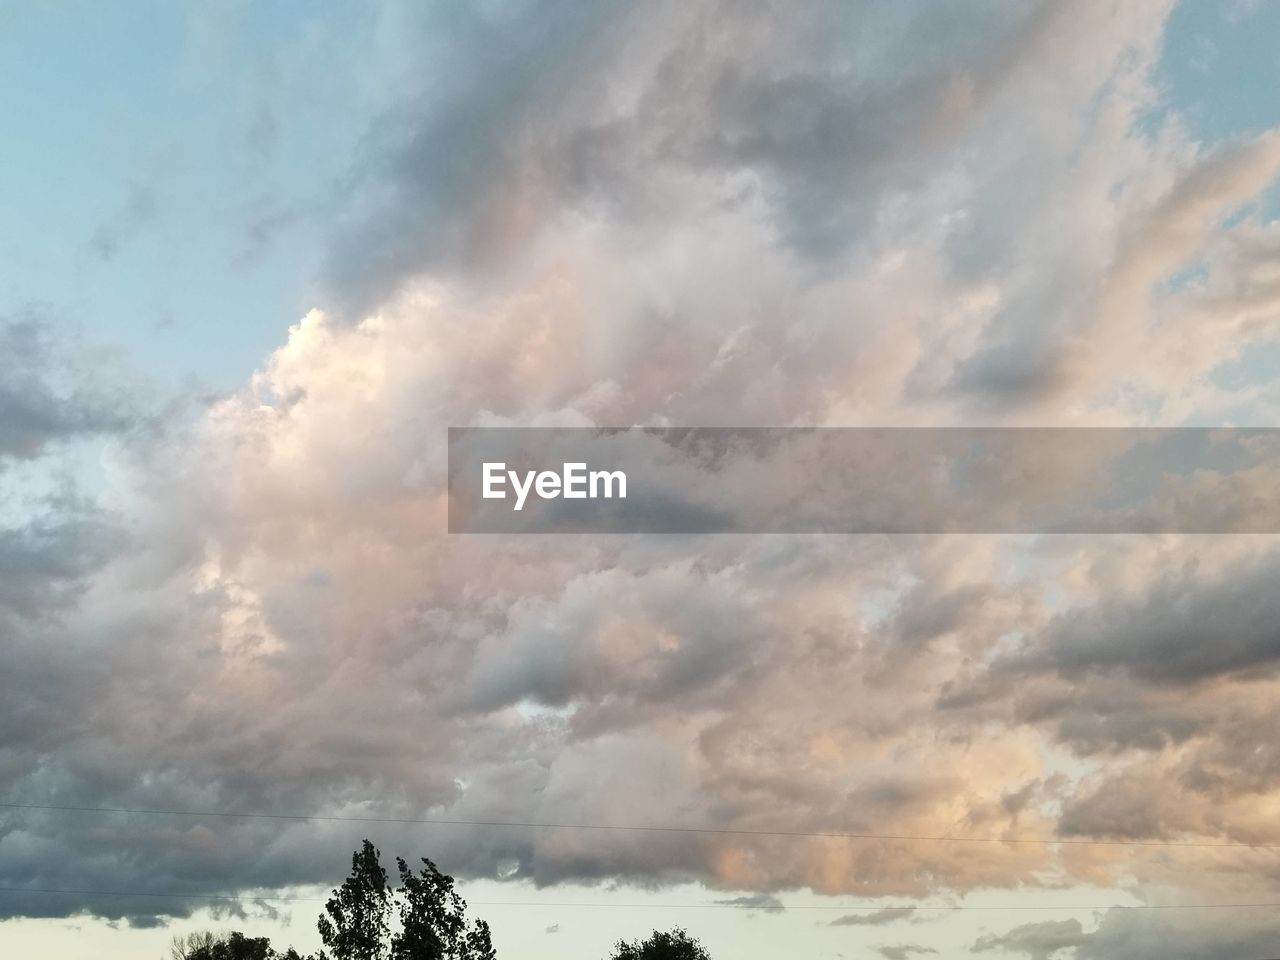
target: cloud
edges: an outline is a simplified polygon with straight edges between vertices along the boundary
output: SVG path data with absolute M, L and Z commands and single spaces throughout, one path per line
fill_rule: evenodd
M 1222 220 L 1252 199 L 1274 179 L 1280 166 L 1280 140 L 1269 134 L 1254 141 L 1222 148 L 1192 161 L 1176 172 L 1164 193 L 1153 197 L 1115 235 L 1110 261 L 1090 280 L 1093 285 L 1060 321 L 1071 323 L 1072 330 L 1045 330 L 1018 321 L 1009 335 L 1000 335 L 957 367 L 954 388 L 1003 400 L 1044 398 L 1078 387 L 1082 379 L 1104 380 L 1116 376 L 1115 363 L 1123 362 L 1122 344 L 1133 350 L 1150 335 L 1143 321 L 1152 311 L 1153 290 L 1202 252 Z M 1112 364 L 1083 344 L 1096 344 L 1105 339 Z M 1005 317 L 997 317 L 993 325 L 997 330 L 1007 325 Z
M 782 890 L 898 897 L 1088 882 L 1261 894 L 1279 882 L 1266 862 L 1207 849 L 1147 858 L 1114 848 L 927 839 L 1013 839 L 1083 833 L 1275 841 L 1276 775 L 1266 545 L 1254 540 L 756 537 L 452 537 L 445 535 L 445 428 L 478 423 L 823 424 L 997 422 L 1102 423 L 1213 417 L 1240 397 L 1206 378 L 1243 344 L 1264 341 L 1266 228 L 1257 217 L 1221 218 L 1265 189 L 1275 156 L 1270 138 L 1215 151 L 1148 117 L 1165 4 L 983 4 L 957 35 L 931 4 L 897 4 L 858 13 L 860 29 L 831 29 L 845 5 L 770 6 L 749 17 L 738 4 L 594 5 L 493 13 L 393 6 L 387 32 L 415 54 L 403 91 L 352 161 L 350 210 L 330 241 L 332 302 L 305 315 L 249 382 L 187 420 L 129 437 L 105 478 L 127 545 L 105 549 L 94 510 L 68 514 L 2 541 L 17 570 L 44 571 L 14 599 L 0 684 L 0 793 L 16 801 L 75 806 L 318 814 L 323 822 L 10 810 L 0 813 L 0 876 L 9 887 L 207 894 L 333 883 L 369 826 L 343 816 L 714 829 L 705 833 L 379 824 L 384 851 L 431 857 L 452 874 L 533 883 L 700 883 L 765 906 Z M 130 409 L 86 379 L 60 379 L 40 329 L 16 326 L 0 359 L 0 457 L 31 460 L 66 440 L 127 429 Z M 10 915 L 93 913 L 145 923 L 190 909 L 180 899 L 32 895 L 3 900 Z M 1141 783 L 1166 783 L 1177 796 L 1148 810 L 1130 801 Z M 1074 345 L 1101 317 L 1122 326 L 1087 354 Z M 1204 258 L 1204 287 L 1161 284 Z M 1270 386 L 1247 393 L 1265 420 Z
M 330 278 L 343 313 L 358 318 L 424 278 L 451 281 L 465 291 L 527 288 L 540 260 L 573 278 L 580 300 L 550 334 L 575 356 L 585 347 L 570 316 L 607 317 L 616 351 L 595 355 L 574 395 L 617 398 L 587 415 L 626 412 L 707 422 L 829 422 L 874 410 L 879 420 L 941 405 L 971 416 L 1057 417 L 1063 409 L 1102 406 L 1118 416 L 1139 416 L 1154 403 L 1188 405 L 1190 383 L 1203 403 L 1214 401 L 1203 364 L 1241 346 L 1241 333 L 1192 323 L 1198 289 L 1162 289 L 1179 271 L 1203 262 L 1216 289 L 1247 267 L 1214 255 L 1215 249 L 1261 228 L 1255 220 L 1221 223 L 1267 188 L 1280 161 L 1274 136 L 1208 149 L 1188 141 L 1176 122 L 1144 127 L 1159 100 L 1150 80 L 1167 3 L 1123 10 L 1091 1 L 1066 12 L 1053 5 L 984 4 L 961 26 L 924 4 L 858 12 L 856 29 L 841 4 L 754 7 L 706 2 L 635 9 L 622 4 L 455 13 L 391 5 L 392 60 L 403 94 L 373 127 L 343 189 L 351 202 L 332 243 Z M 583 243 L 641 252 L 650 282 L 638 297 L 616 287 L 636 277 L 602 256 L 587 269 L 576 263 Z M 735 408 L 716 372 L 729 360 L 750 386 Z M 746 274 L 743 298 L 722 289 L 712 317 L 707 291 Z M 672 254 L 700 250 L 697 277 L 682 275 Z M 888 313 L 921 318 L 922 328 L 875 323 Z M 1130 400 L 1115 408 L 1118 382 L 1125 382 Z M 1044 62 L 1068 63 L 1048 82 Z
M 995 950 L 1024 954 L 1034 960 L 1049 960 L 1060 951 L 1079 947 L 1085 940 L 1082 923 L 1075 919 L 1059 921 L 1046 921 L 1020 926 L 1004 935 L 991 935 L 978 939 L 973 948 L 975 952 Z
M 336 286 L 358 309 L 382 301 L 407 278 L 430 268 L 446 270 L 501 254 L 506 246 L 527 242 L 529 230 L 552 212 L 544 195 L 541 137 L 554 135 L 557 104 L 584 105 L 587 77 L 602 70 L 615 46 L 626 37 L 626 5 L 611 2 L 587 5 L 557 4 L 549 8 L 455 8 L 444 5 L 391 5 L 387 16 L 401 39 L 395 49 L 405 61 L 418 64 L 407 93 L 374 124 L 349 176 L 356 200 L 332 248 L 329 272 Z M 435 55 L 422 57 L 424 47 Z
M 909 944 L 883 945 L 876 948 L 877 952 L 888 960 L 908 960 L 909 957 L 930 954 L 935 954 L 939 951 L 929 947 Z
M 770 895 L 751 895 L 716 901 L 720 904 L 739 907 L 754 911 L 758 911 L 766 913 L 782 913 L 785 909 L 785 905 L 778 897 Z
M 79 591 L 85 588 L 85 580 L 116 554 L 127 539 L 111 517 L 83 498 L 63 497 L 47 502 L 45 511 L 22 526 L 0 529 L 0 611 L 28 619 L 36 619 L 72 602 Z
M 1091 95 L 1133 46 L 1147 57 L 1168 4 L 1122 13 L 1096 2 L 1066 14 L 1051 4 L 984 3 L 961 23 L 922 4 L 862 10 L 853 17 L 841 3 L 813 3 L 802 14 L 774 2 L 743 11 L 735 5 L 711 0 L 694 4 L 662 4 L 643 13 L 622 3 L 446 13 L 443 8 L 390 8 L 397 35 L 410 93 L 379 120 L 351 172 L 355 201 L 331 254 L 332 275 L 357 305 L 381 301 L 407 279 L 429 271 L 451 273 L 509 263 L 569 212 L 622 224 L 660 224 L 690 204 L 701 215 L 729 203 L 766 218 L 797 253 L 825 260 L 866 246 L 878 216 L 909 218 L 902 228 L 918 228 L 909 195 L 938 191 L 940 178 L 985 177 L 990 171 L 969 168 L 975 143 L 990 143 L 992 131 L 1044 106 L 1067 106 Z M 1071 52 L 1075 58 L 1059 89 L 1021 98 L 1039 63 Z M 1047 138 L 1077 134 L 1072 116 L 1062 130 L 1036 130 Z M 1038 155 L 998 157 L 1019 167 L 1048 159 Z M 966 198 L 978 204 L 995 200 L 978 192 Z M 420 57 L 424 44 L 437 55 Z
M 1189 573 L 1152 584 L 1141 597 L 1116 598 L 1096 609 L 1066 614 L 1049 629 L 1046 656 L 1051 666 L 1069 675 L 1119 667 L 1136 679 L 1153 683 L 1189 684 L 1233 673 L 1266 675 L 1280 659 L 1280 637 L 1272 627 L 1277 611 L 1270 609 L 1273 597 L 1263 584 L 1274 582 L 1277 571 L 1277 554 L 1271 552 L 1211 579 Z
M 915 918 L 916 910 L 912 907 L 891 907 L 882 909 L 869 913 L 844 915 L 831 922 L 830 926 L 879 926 Z
M 153 178 L 146 181 L 135 182 L 130 185 L 127 199 L 118 211 L 95 229 L 88 243 L 89 250 L 101 261 L 109 262 L 115 259 L 121 247 L 156 220 L 160 209 L 159 185 L 157 180 Z
M 6 461 L 37 459 L 52 443 L 121 432 L 133 424 L 137 418 L 132 399 L 117 385 L 106 382 L 95 372 L 89 354 L 58 337 L 49 321 L 34 315 L 18 319 L 0 318 L 0 470 Z
M 1003 935 L 989 935 L 978 940 L 973 947 L 976 952 L 998 950 L 1038 960 L 1064 956 L 1077 960 L 1215 960 L 1222 957 L 1272 956 L 1280 927 L 1274 919 L 1250 910 L 1231 917 L 1225 914 L 1191 918 L 1185 916 L 1157 917 L 1148 912 L 1114 909 L 1105 913 L 1096 929 L 1086 932 L 1079 920 L 1049 921 L 1020 926 Z

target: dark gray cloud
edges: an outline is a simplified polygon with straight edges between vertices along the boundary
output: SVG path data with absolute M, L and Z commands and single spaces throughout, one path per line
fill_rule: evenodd
M 1278 556 L 1268 540 L 1241 555 L 1210 563 L 1208 557 L 1232 541 L 1202 538 L 1200 560 L 1175 563 L 1142 579 L 1140 590 L 1101 578 L 1093 601 L 1075 604 L 1025 636 L 1015 649 L 993 659 L 989 667 L 947 680 L 938 704 L 965 720 L 1005 718 L 1038 730 L 1101 768 L 1061 797 L 1056 829 L 1062 836 L 1150 839 L 1205 834 L 1244 843 L 1257 842 L 1259 834 L 1227 813 L 1244 797 L 1266 795 L 1280 783 L 1280 756 L 1268 731 L 1278 722 L 1273 696 L 1278 656 L 1275 604 L 1267 584 L 1275 582 Z
M 865 7 L 854 13 L 841 4 L 819 4 L 797 36 L 810 56 L 756 72 L 730 61 L 709 87 L 706 137 L 688 148 L 692 156 L 734 172 L 750 171 L 762 177 L 788 240 L 807 255 L 823 258 L 842 252 L 872 229 L 875 214 L 903 192 L 921 188 L 981 122 L 984 109 L 1035 43 L 1037 32 L 1053 29 L 1051 4 L 1010 4 L 997 0 L 977 4 L 962 18 L 934 9 Z M 866 39 L 887 36 L 913 50 L 910 58 L 890 59 L 887 48 Z M 853 58 L 869 62 L 864 70 L 849 68 Z M 781 6 L 773 12 L 785 23 Z
M 50 323 L 36 316 L 20 319 L 0 318 L 0 470 L 6 458 L 28 460 L 38 458 L 49 445 L 64 441 L 119 432 L 134 424 L 137 415 L 131 396 L 94 365 L 75 344 L 59 338 Z
M 1106 597 L 1097 605 L 1064 613 L 1051 623 L 1040 642 L 998 665 L 995 671 L 1016 674 L 1051 670 L 1070 678 L 1117 672 L 1147 684 L 1184 686 L 1228 675 L 1267 676 L 1280 666 L 1280 596 L 1268 588 L 1280 574 L 1280 553 L 1271 551 L 1205 577 L 1193 568 L 1161 578 L 1136 596 Z
M 397 28 L 418 89 L 387 110 L 369 129 L 344 189 L 356 198 L 330 255 L 329 273 L 337 291 L 358 311 L 386 298 L 402 280 L 432 266 L 447 271 L 466 261 L 484 261 L 495 244 L 524 242 L 517 211 L 504 209 L 504 203 L 537 203 L 537 196 L 508 198 L 506 181 L 518 177 L 531 149 L 538 150 L 536 125 L 590 80 L 624 36 L 629 6 L 619 2 L 592 3 L 558 2 L 550 5 L 497 7 L 404 4 L 394 7 Z
M 119 515 L 107 510 L 77 486 L 54 455 L 74 441 L 122 439 L 145 420 L 136 382 L 124 386 L 123 370 L 113 370 L 110 357 L 96 353 L 46 319 L 34 313 L 25 319 L 0 321 L 0 476 L 6 519 L 0 526 L 0 724 L 4 734 L 0 758 L 0 795 L 10 800 L 12 785 L 51 776 L 50 757 L 58 755 L 76 767 L 76 746 L 94 738 L 115 662 L 103 640 L 117 629 L 105 620 L 89 627 L 81 620 L 80 604 L 111 565 L 131 550 L 131 539 Z M 39 886 L 39 853 L 51 838 L 41 831 L 24 830 L 24 818 L 0 812 L 0 873 L 10 885 Z M 6 915 L 64 916 L 93 901 L 105 917 L 167 912 L 160 901 L 110 905 L 105 899 L 76 896 L 14 894 L 4 908 Z M 109 869 L 95 877 L 92 863 L 79 863 L 46 887 L 77 887 L 75 874 L 113 890 Z M 105 751 L 82 755 L 89 782 L 101 786 L 115 778 Z
M 1060 921 L 1046 921 L 1020 926 L 1003 935 L 990 935 L 980 938 L 973 946 L 975 952 L 998 950 L 1013 953 L 1021 953 L 1034 960 L 1049 960 L 1061 951 L 1078 947 L 1086 940 L 1080 920 L 1069 919 Z
M 1083 755 L 1126 749 L 1154 751 L 1186 743 L 1232 723 L 1240 733 L 1254 723 L 1243 714 L 1251 700 L 1237 700 L 1232 711 L 1207 713 L 1201 699 L 1214 696 L 1212 684 L 1229 678 L 1247 686 L 1274 677 L 1280 662 L 1280 633 L 1275 626 L 1280 609 L 1268 585 L 1280 574 L 1280 554 L 1265 541 L 1260 549 L 1207 570 L 1192 561 L 1161 572 L 1139 591 L 1101 585 L 1095 600 L 1072 606 L 1026 636 L 1017 648 L 994 659 L 988 668 L 947 680 L 938 704 L 944 708 L 961 711 L 985 709 L 984 704 L 1009 703 L 1020 722 L 1044 725 Z
M 371 127 L 343 190 L 353 198 L 330 255 L 329 274 L 337 292 L 356 311 L 380 301 L 404 280 L 428 270 L 448 274 L 508 262 L 567 210 L 624 222 L 656 222 L 663 211 L 681 204 L 760 201 L 767 206 L 785 241 L 804 256 L 826 261 L 867 238 L 884 207 L 925 186 L 982 129 L 995 102 L 1037 49 L 1060 41 L 1065 30 L 1052 5 L 986 0 L 959 18 L 919 4 L 850 9 L 841 3 L 740 5 L 704 0 L 646 9 L 620 2 L 461 10 L 441 4 L 395 11 L 407 74 L 421 91 L 386 111 Z M 708 179 L 741 183 L 734 200 L 706 188 Z M 701 183 L 701 200 L 685 188 Z
M 1187 808 L 1179 810 L 1176 784 L 1163 784 L 1147 776 L 1122 774 L 1104 781 L 1092 793 L 1083 793 L 1072 798 L 1065 804 L 1059 822 L 1059 831 L 1066 836 L 1107 836 L 1119 838 L 1148 839 L 1175 834 L 1189 826 L 1186 820 Z
M 1280 922 L 1258 910 L 1200 912 L 1146 911 L 1117 908 L 1107 912 L 1095 930 L 1087 932 L 1079 920 L 1047 921 L 1020 926 L 1005 934 L 984 936 L 973 945 L 975 952 L 1002 951 L 1036 960 L 1067 958 L 1071 960 L 1226 960 L 1230 958 L 1264 958 L 1276 956 L 1276 944 L 1280 939 Z
M 9 612 L 25 618 L 38 618 L 72 601 L 88 576 L 98 569 L 123 546 L 126 539 L 114 519 L 83 499 L 70 496 L 51 500 L 43 513 L 33 516 L 23 526 L 0 529 L 0 612 Z

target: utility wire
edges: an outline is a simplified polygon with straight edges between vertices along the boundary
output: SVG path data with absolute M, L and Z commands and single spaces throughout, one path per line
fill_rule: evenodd
M 841 905 L 811 904 L 785 905 L 782 911 L 801 910 L 853 912 L 859 911 L 878 912 L 888 909 L 907 910 L 915 912 L 950 912 L 983 911 L 989 912 L 1044 911 L 1165 910 L 1244 909 L 1280 908 L 1280 902 L 1250 902 L 1246 903 L 1217 903 L 1069 905 L 921 905 L 847 904 Z M 225 894 L 152 893 L 140 891 L 40 888 L 0 886 L 0 893 L 87 896 L 102 896 L 246 902 L 259 901 L 324 903 L 328 898 L 275 895 Z M 576 901 L 477 901 L 468 901 L 469 906 L 498 907 L 593 908 L 626 909 L 650 908 L 671 909 L 729 909 L 764 912 L 759 905 L 723 901 L 683 903 L 642 902 L 619 903 Z
M 1254 843 L 1229 841 L 1128 840 L 1069 837 L 1016 837 L 1010 838 L 937 835 L 885 834 L 862 832 L 776 830 L 660 825 L 607 824 L 441 818 L 386 817 L 171 809 L 81 806 L 74 805 L 0 802 L 0 808 L 68 812 L 265 820 L 307 822 L 346 822 L 361 823 L 600 831 L 829 839 L 992 844 L 1027 844 L 1093 846 L 1278 850 L 1280 843 Z

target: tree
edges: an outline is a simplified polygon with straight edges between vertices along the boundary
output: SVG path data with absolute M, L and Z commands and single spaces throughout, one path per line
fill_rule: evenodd
M 431 860 L 422 857 L 423 868 L 415 875 L 403 858 L 397 858 L 400 886 L 396 891 L 401 929 L 392 940 L 391 953 L 392 960 L 495 960 L 488 924 L 481 920 L 469 923 L 465 917 L 466 903 L 456 891 L 452 877 L 439 871 Z
M 170 960 L 196 960 L 203 956 L 207 956 L 217 939 L 211 931 L 198 931 L 189 933 L 185 936 L 173 936 L 170 947 Z
M 207 931 L 190 933 L 185 937 L 174 937 L 170 949 L 171 960 L 280 960 L 281 956 L 272 949 L 268 937 L 250 938 L 239 932 L 232 932 L 221 937 Z
M 328 900 L 317 925 L 326 950 L 305 958 L 291 948 L 282 954 L 272 949 L 267 938 L 249 938 L 238 932 L 220 936 L 206 932 L 173 938 L 169 960 L 496 960 L 489 927 L 483 920 L 467 920 L 465 900 L 456 892 L 454 878 L 440 871 L 430 859 L 422 858 L 422 868 L 415 874 L 403 858 L 397 858 L 400 885 L 392 889 L 380 860 L 380 851 L 367 839 L 353 855 L 351 874 Z M 392 934 L 393 905 L 398 913 L 397 930 Z
M 380 853 L 367 838 L 360 849 L 352 855 L 352 872 L 339 889 L 335 890 L 318 922 L 318 928 L 325 947 L 332 952 L 335 960 L 384 960 L 388 957 L 387 944 L 389 932 L 388 918 L 391 892 L 387 882 L 387 875 L 380 862 Z
M 709 954 L 696 939 L 691 937 L 682 928 L 676 928 L 669 932 L 655 931 L 647 940 L 630 943 L 619 941 L 610 960 L 710 960 Z
M 267 937 L 249 938 L 238 932 L 233 932 L 213 946 L 207 960 L 274 960 L 278 956 L 271 948 Z M 195 960 L 206 960 L 203 956 Z
M 380 862 L 380 853 L 367 839 L 352 857 L 352 873 L 328 902 L 318 925 L 321 937 L 334 960 L 496 960 L 488 925 L 484 921 L 467 921 L 465 902 L 455 889 L 453 877 L 441 872 L 431 860 L 422 858 L 422 868 L 415 874 L 403 858 L 397 858 L 400 885 L 393 890 L 387 883 L 387 874 Z M 398 911 L 399 929 L 391 936 L 392 905 Z

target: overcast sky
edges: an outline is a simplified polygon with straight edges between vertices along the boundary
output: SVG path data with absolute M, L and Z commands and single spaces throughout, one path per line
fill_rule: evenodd
M 1274 425 L 1280 422 L 1280 4 L 1239 0 L 888 2 L 695 0 L 438 3 L 0 3 L 0 802 L 77 810 L 0 807 L 0 953 L 27 957 L 158 958 L 174 931 L 232 926 L 311 950 L 315 915 L 362 837 L 458 875 L 505 957 L 596 960 L 615 939 L 683 923 L 721 960 L 808 957 L 1251 960 L 1280 952 L 1277 911 L 1202 905 L 1280 902 L 1280 545 L 1263 536 L 468 537 L 445 534 L 445 428 L 472 425 Z M 700 833 L 366 823 L 359 817 L 710 828 Z M 101 808 L 306 815 L 309 821 L 105 812 Z

